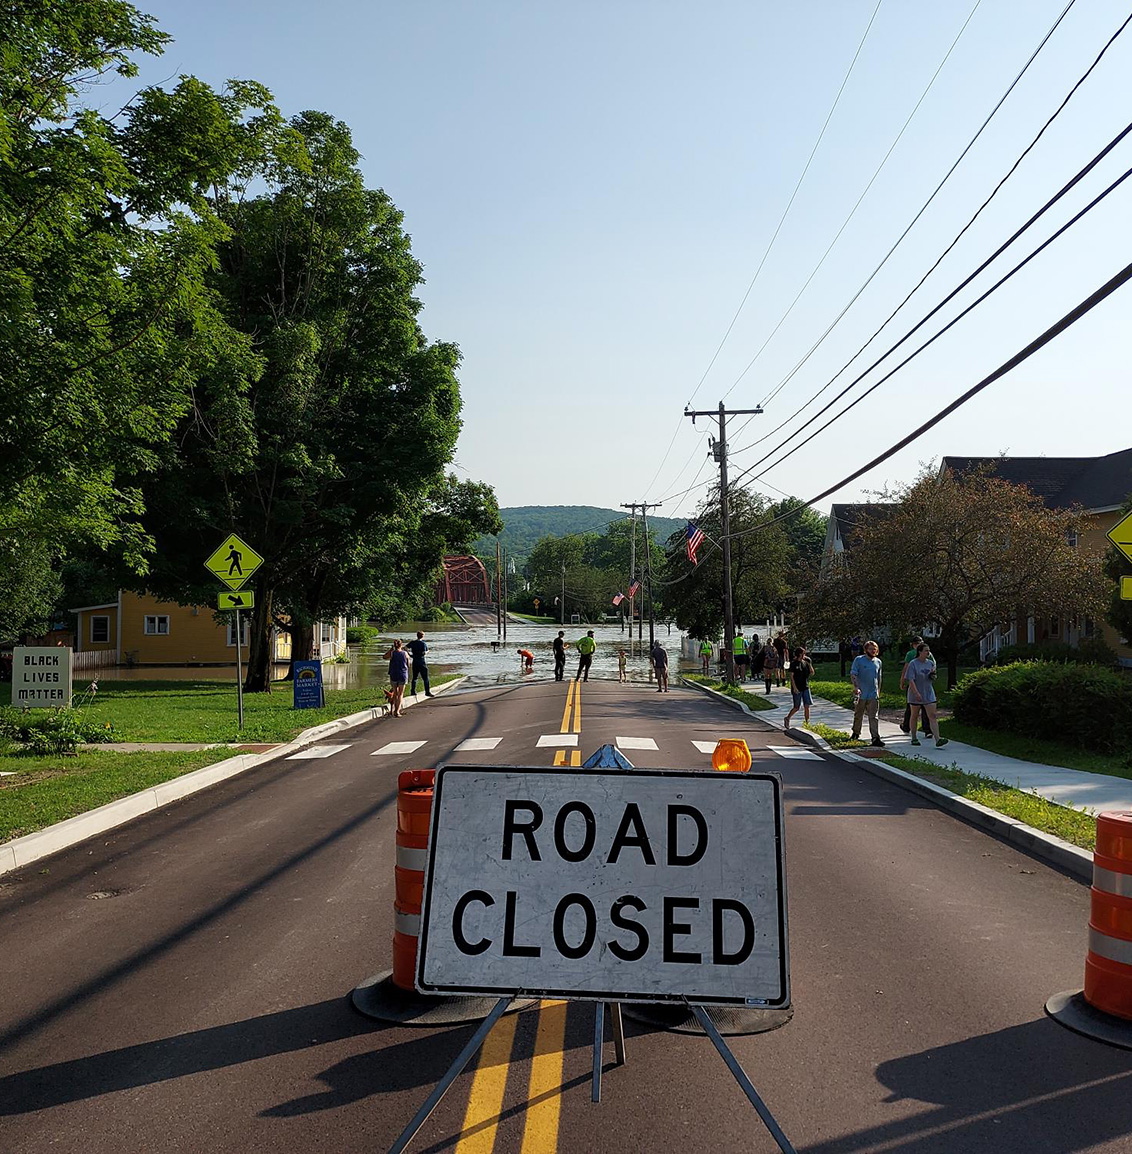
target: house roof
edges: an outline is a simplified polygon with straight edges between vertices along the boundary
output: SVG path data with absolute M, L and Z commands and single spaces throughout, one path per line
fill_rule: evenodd
M 833 504 L 831 507 L 830 522 L 836 526 L 837 534 L 846 548 L 850 545 L 858 527 L 867 520 L 887 516 L 896 507 L 895 503 L 874 503 Z
M 945 456 L 940 465 L 960 474 L 980 466 L 988 466 L 995 476 L 1012 483 L 1024 485 L 1041 498 L 1048 507 L 1062 509 L 1077 505 L 1091 511 L 1118 508 L 1132 492 L 1132 448 L 1099 457 L 973 457 Z
M 118 608 L 118 601 L 115 602 L 84 606 L 70 609 L 67 611 L 75 614 L 92 610 L 114 608 Z

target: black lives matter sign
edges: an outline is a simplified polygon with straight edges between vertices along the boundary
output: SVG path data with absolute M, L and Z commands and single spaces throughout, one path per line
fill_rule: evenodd
M 24 708 L 70 707 L 72 696 L 72 651 L 69 647 L 54 646 L 50 647 L 15 647 L 13 654 L 11 703 Z
M 786 1006 L 789 999 L 781 782 L 775 775 L 609 770 L 561 770 L 448 766 L 437 771 L 418 961 L 418 988 L 428 992 L 496 994 L 519 993 L 605 999 Z

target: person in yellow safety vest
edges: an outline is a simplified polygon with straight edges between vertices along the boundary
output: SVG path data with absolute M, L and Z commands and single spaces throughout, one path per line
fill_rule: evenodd
M 579 639 L 576 645 L 580 657 L 578 670 L 574 680 L 576 681 L 580 679 L 587 681 L 594 653 L 596 649 L 596 643 L 593 630 L 589 630 L 584 638 Z
M 746 669 L 749 660 L 747 643 L 743 636 L 742 631 L 738 629 L 733 641 L 733 655 L 736 672 L 739 681 L 744 681 Z
M 710 672 L 710 664 L 713 653 L 713 647 L 711 642 L 707 640 L 702 640 L 699 650 L 702 664 L 702 673 L 707 676 Z

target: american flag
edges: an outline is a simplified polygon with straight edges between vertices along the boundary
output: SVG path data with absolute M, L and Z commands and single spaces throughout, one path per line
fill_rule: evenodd
M 628 586 L 628 597 L 633 597 L 640 588 L 640 582 L 635 580 Z
M 619 605 L 624 598 L 624 594 L 619 592 L 612 598 L 612 602 L 614 606 Z
M 687 545 L 687 556 L 694 564 L 698 564 L 696 557 L 696 552 L 705 538 L 703 532 L 696 526 L 693 523 L 689 522 L 686 529 Z

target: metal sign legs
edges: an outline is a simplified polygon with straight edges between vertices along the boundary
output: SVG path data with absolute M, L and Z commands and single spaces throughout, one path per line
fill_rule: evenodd
M 479 1050 L 493 1027 L 511 1005 L 513 998 L 509 996 L 500 999 L 469 1040 L 413 1118 L 390 1149 L 390 1154 L 402 1154 L 464 1069 Z M 722 1058 L 783 1154 L 796 1154 L 795 1150 L 760 1097 L 741 1065 L 727 1045 L 704 1007 L 688 1004 L 690 1009 Z M 592 1102 L 599 1103 L 601 1097 L 602 1059 L 606 1003 L 598 1002 L 595 1009 L 592 1087 Z M 621 1005 L 614 1002 L 609 1004 L 616 1061 L 619 1066 L 625 1064 L 626 1056 Z

